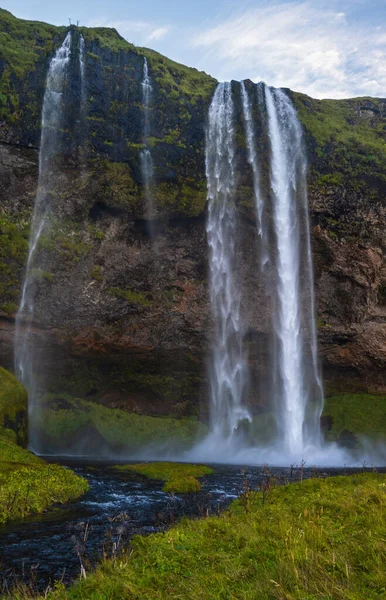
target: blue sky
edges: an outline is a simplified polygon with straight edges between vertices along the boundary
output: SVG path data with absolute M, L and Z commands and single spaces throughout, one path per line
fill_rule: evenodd
M 0 0 L 0 6 L 21 18 L 40 20 L 60 25 L 78 21 L 84 26 L 114 26 L 125 38 L 137 45 L 150 47 L 177 61 L 210 73 L 219 80 L 242 79 L 263 80 L 272 85 L 289 87 L 318 98 L 340 98 L 364 95 L 386 97 L 386 0 L 316 1 L 218 0 L 67 0 L 61 3 L 50 0 Z

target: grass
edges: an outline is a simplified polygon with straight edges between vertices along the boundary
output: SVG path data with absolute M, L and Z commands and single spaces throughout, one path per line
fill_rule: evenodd
M 168 417 L 156 417 L 141 415 L 107 407 L 81 399 L 76 399 L 66 395 L 58 395 L 53 394 L 45 396 L 41 420 L 39 424 L 43 433 L 47 440 L 62 447 L 73 440 L 75 435 L 82 435 L 82 431 L 88 431 L 83 435 L 92 437 L 94 431 L 110 445 L 123 447 L 128 451 L 136 451 L 148 446 L 165 447 L 170 448 L 173 443 L 176 449 L 189 447 L 198 438 L 203 436 L 206 431 L 206 426 L 193 419 L 179 419 Z
M 49 465 L 24 448 L 20 447 L 17 443 L 27 443 L 27 392 L 11 373 L 0 367 L 0 524 L 12 519 L 22 518 L 28 515 L 41 512 L 54 503 L 62 503 L 75 499 L 87 491 L 88 485 L 86 481 L 69 470 L 57 465 Z
M 203 465 L 197 465 L 180 463 L 166 462 L 154 462 L 150 463 L 142 463 L 131 465 L 118 465 L 113 468 L 122 471 L 132 471 L 143 475 L 151 479 L 165 481 L 163 491 L 168 492 L 185 493 L 198 492 L 202 488 L 197 478 L 214 473 L 213 469 Z
M 235 501 L 224 514 L 197 520 L 183 520 L 166 532 L 132 539 L 130 550 L 113 560 L 106 560 L 84 579 L 67 590 L 61 585 L 43 597 L 53 600 L 131 600 L 143 598 L 154 600 L 298 600 L 378 600 L 386 595 L 386 476 L 373 473 L 310 480 L 271 489 L 268 494 L 253 493 L 251 502 Z M 30 596 L 13 592 L 12 600 L 23 600 Z

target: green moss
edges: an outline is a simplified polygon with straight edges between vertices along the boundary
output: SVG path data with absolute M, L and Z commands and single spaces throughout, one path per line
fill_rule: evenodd
M 28 223 L 21 214 L 18 220 L 13 217 L 5 213 L 0 214 L 0 295 L 2 303 L 0 308 L 3 313 L 8 314 L 14 312 L 13 308 L 18 302 L 20 290 L 22 274 L 28 253 Z
M 25 389 L 11 373 L 0 367 L 0 432 L 5 430 L 10 431 L 15 435 L 15 440 L 25 445 L 27 441 L 27 393 Z M 0 454 L 1 461 L 2 454 Z
M 326 398 L 323 415 L 332 419 L 331 428 L 327 435 L 329 439 L 334 440 L 338 439 L 346 432 L 359 436 L 363 435 L 369 438 L 386 438 L 386 396 L 365 394 L 346 394 L 339 394 Z
M 98 195 L 110 206 L 127 210 L 134 211 L 138 206 L 139 200 L 138 187 L 133 178 L 130 166 L 126 163 L 122 162 L 114 162 L 106 159 L 93 161 L 91 165 L 98 183 Z
M 129 303 L 135 305 L 147 307 L 152 305 L 152 303 L 147 297 L 144 293 L 137 292 L 132 290 L 126 290 L 119 288 L 113 287 L 115 288 L 109 288 L 108 292 L 118 298 L 126 300 Z
M 16 443 L 26 443 L 27 435 L 27 392 L 11 373 L 0 367 L 0 524 L 12 519 L 21 518 L 31 514 L 41 512 L 54 503 L 58 502 L 63 503 L 78 497 L 87 491 L 88 485 L 86 481 L 69 470 L 56 465 L 48 465 L 42 460 Z
M 118 465 L 113 468 L 122 471 L 132 471 L 143 475 L 151 479 L 166 481 L 162 491 L 168 492 L 185 493 L 199 492 L 201 488 L 200 482 L 196 479 L 214 473 L 213 469 L 203 465 L 197 465 L 184 463 L 162 462 L 154 462 L 152 463 L 142 463 L 131 465 Z
M 113 560 L 105 560 L 95 571 L 66 591 L 64 587 L 47 595 L 48 600 L 59 599 L 63 600 L 153 598 L 159 600 L 181 599 L 198 600 L 206 599 L 263 600 L 377 600 L 383 597 L 386 584 L 384 565 L 386 560 L 384 533 L 386 525 L 386 476 L 372 473 L 351 476 L 309 480 L 260 492 L 248 492 L 250 501 L 245 503 L 245 496 L 231 505 L 230 509 L 221 515 L 195 520 L 184 519 L 168 531 L 143 537 L 137 536 L 131 542 L 130 551 Z
M 52 282 L 54 280 L 54 276 L 51 272 L 45 271 L 39 268 L 35 268 L 30 270 L 30 276 L 39 281 L 43 280 L 48 282 Z
M 178 419 L 167 417 L 154 417 L 135 414 L 116 409 L 112 409 L 81 399 L 75 399 L 63 394 L 50 394 L 45 396 L 41 410 L 41 416 L 37 424 L 48 442 L 64 446 L 71 442 L 75 434 L 87 428 L 90 434 L 95 431 L 110 445 L 123 447 L 130 451 L 134 451 L 150 445 L 173 447 L 179 448 L 191 446 L 196 439 L 203 437 L 206 431 L 206 427 L 194 419 Z
M 13 459 L 8 461 L 3 460 L 3 453 L 0 462 L 0 524 L 9 520 L 22 518 L 30 514 L 41 513 L 51 505 L 55 503 L 64 503 L 77 498 L 85 493 L 89 489 L 86 481 L 69 470 L 57 465 L 48 465 L 22 449 L 23 455 L 18 454 L 21 449 L 14 444 L 6 442 L 0 438 L 0 451 Z
M 103 281 L 103 276 L 102 274 L 100 265 L 94 265 L 94 266 L 91 272 L 91 278 L 97 281 Z

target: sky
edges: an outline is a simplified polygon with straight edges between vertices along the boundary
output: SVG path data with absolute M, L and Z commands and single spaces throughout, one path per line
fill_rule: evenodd
M 0 7 L 9 10 L 17 17 L 43 21 L 59 25 L 77 22 L 81 25 L 115 27 L 123 37 L 136 45 L 150 47 L 174 60 L 207 72 L 221 81 L 251 79 L 256 82 L 263 81 L 277 87 L 288 87 L 316 98 L 341 98 L 368 95 L 386 97 L 386 0 L 294 0 L 290 1 L 246 0 L 70 0 L 61 3 L 50 0 L 0 0 Z

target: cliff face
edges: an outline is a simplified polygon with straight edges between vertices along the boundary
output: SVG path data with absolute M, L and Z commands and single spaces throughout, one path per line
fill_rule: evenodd
M 207 250 L 205 228 L 206 187 L 204 157 L 204 134 L 207 111 L 216 81 L 205 74 L 179 65 L 152 51 L 131 46 L 112 30 L 74 28 L 68 88 L 65 92 L 68 127 L 63 130 L 52 201 L 54 216 L 50 232 L 39 241 L 39 267 L 34 274 L 36 287 L 35 340 L 44 350 L 45 389 L 84 397 L 112 406 L 145 413 L 186 415 L 194 413 L 206 393 L 205 362 L 210 334 L 207 288 Z M 330 389 L 386 390 L 386 272 L 385 259 L 386 127 L 386 101 L 368 98 L 339 101 L 318 101 L 290 91 L 304 127 L 310 166 L 309 196 L 316 284 L 319 339 L 325 379 Z M 0 362 L 6 366 L 12 365 L 13 327 L 28 246 L 28 233 L 37 185 L 41 105 L 49 59 L 66 34 L 65 29 L 17 20 L 5 11 L 0 11 L 1 36 L 0 79 Z M 240 277 L 253 376 L 264 381 L 270 315 L 261 312 L 263 286 L 257 274 L 257 245 L 251 174 L 246 159 L 239 84 L 233 82 L 238 148 L 238 185 Z M 139 156 L 144 147 L 141 90 L 144 56 L 148 62 L 153 89 L 150 113 L 151 133 L 149 140 L 155 169 L 152 220 L 153 241 L 149 234 Z M 86 55 L 86 107 L 81 109 L 81 82 L 79 62 L 79 34 L 84 36 Z M 255 115 L 261 156 L 268 154 L 264 124 L 264 102 L 260 97 L 261 108 Z

